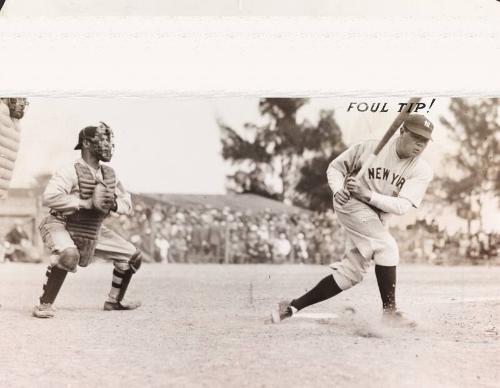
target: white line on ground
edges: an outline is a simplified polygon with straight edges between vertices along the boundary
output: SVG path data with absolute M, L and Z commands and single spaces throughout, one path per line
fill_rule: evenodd
M 478 297 L 458 298 L 450 298 L 445 300 L 441 300 L 437 303 L 468 303 L 475 302 L 496 301 L 500 301 L 500 296 L 496 296 L 492 297 Z
M 317 320 L 322 319 L 334 319 L 338 318 L 338 314 L 328 313 L 314 313 L 300 312 L 296 314 L 294 314 L 294 317 L 298 318 L 307 319 Z

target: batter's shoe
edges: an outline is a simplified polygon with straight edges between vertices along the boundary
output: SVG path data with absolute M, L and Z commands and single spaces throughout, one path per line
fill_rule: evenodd
M 290 304 L 290 301 L 281 301 L 278 305 L 278 309 L 271 312 L 271 321 L 276 324 L 280 322 L 285 319 L 290 318 L 293 314 L 293 310 Z
M 40 318 L 53 318 L 55 314 L 55 308 L 49 303 L 40 303 L 39 305 L 35 306 L 35 307 L 32 313 L 33 317 Z
M 399 311 L 395 310 L 384 310 L 382 318 L 382 323 L 388 326 L 398 328 L 413 328 L 417 326 L 416 322 L 405 317 L 403 313 Z
M 137 301 L 115 301 L 117 302 L 109 301 L 105 301 L 103 309 L 106 311 L 119 311 L 130 310 L 134 310 L 138 308 L 142 305 L 141 302 Z

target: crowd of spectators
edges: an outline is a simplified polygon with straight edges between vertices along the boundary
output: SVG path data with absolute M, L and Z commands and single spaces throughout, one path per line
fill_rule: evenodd
M 115 216 L 108 220 L 110 226 L 139 247 L 149 255 L 152 261 L 186 263 L 295 263 L 328 264 L 341 257 L 345 240 L 333 212 L 319 214 L 305 211 L 297 214 L 275 213 L 268 209 L 256 212 L 246 212 L 234 211 L 228 208 L 218 209 L 202 205 L 183 208 L 158 203 L 148 207 L 140 201 L 135 201 L 133 216 Z
M 287 213 L 273 211 L 269 209 L 241 212 L 228 207 L 221 209 L 203 205 L 179 206 L 169 205 L 159 202 L 146 203 L 141 197 L 134 197 L 134 212 L 130 215 L 113 215 L 106 220 L 108 226 L 141 249 L 150 262 L 177 263 L 223 263 L 232 264 L 255 263 L 297 263 L 326 265 L 342 259 L 345 245 L 345 234 L 339 224 L 333 211 L 318 213 L 306 211 Z M 438 227 L 435 221 L 421 220 L 403 229 L 397 228 L 390 230 L 398 242 L 402 262 L 440 264 L 500 264 L 500 234 L 480 232 L 471 235 L 463 232 L 450 233 Z M 37 245 L 25 231 L 33 223 L 14 220 L 13 224 L 0 241 L 0 261 L 39 262 L 43 260 L 43 247 Z
M 428 222 L 421 220 L 410 226 L 404 230 L 398 230 L 396 234 L 400 242 L 400 249 L 402 255 L 402 259 L 407 262 L 420 263 L 443 264 L 478 264 L 491 263 L 500 264 L 500 234 L 496 233 L 487 233 L 482 231 L 471 234 L 461 231 L 450 233 L 444 229 L 439 228 L 435 221 Z
M 329 264 L 341 259 L 344 251 L 345 236 L 337 221 L 335 212 L 317 213 L 304 211 L 292 214 L 274 212 L 270 210 L 240 212 L 227 208 L 221 210 L 202 205 L 182 207 L 158 203 L 148 206 L 140 200 L 135 199 L 133 216 L 115 216 L 110 219 L 111 227 L 142 249 L 152 261 L 168 263 L 286 263 Z M 399 243 L 402 262 L 442 264 L 458 264 L 499 260 L 500 239 L 498 234 L 479 233 L 469 237 L 463 233 L 450 234 L 438 228 L 434 222 L 420 221 L 403 229 L 393 229 L 393 233 Z

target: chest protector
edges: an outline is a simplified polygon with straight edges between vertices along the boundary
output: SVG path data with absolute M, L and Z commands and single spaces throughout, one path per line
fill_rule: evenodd
M 100 229 L 103 222 L 107 215 L 95 209 L 81 209 L 76 212 L 68 216 L 66 220 L 66 226 L 73 240 L 79 251 L 80 255 L 79 265 L 83 267 L 87 266 L 93 258 Z M 80 199 L 88 199 L 92 197 L 97 181 L 94 177 L 88 166 L 76 162 L 75 167 L 78 179 L 80 195 Z M 116 177 L 113 169 L 109 166 L 101 165 L 104 184 L 114 192 L 116 183 Z

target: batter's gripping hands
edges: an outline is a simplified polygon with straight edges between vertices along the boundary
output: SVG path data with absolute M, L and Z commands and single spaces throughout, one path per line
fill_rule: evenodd
M 334 196 L 335 201 L 340 205 L 342 206 L 346 204 L 349 200 L 351 196 L 350 192 L 345 188 L 343 188 L 337 192 Z

